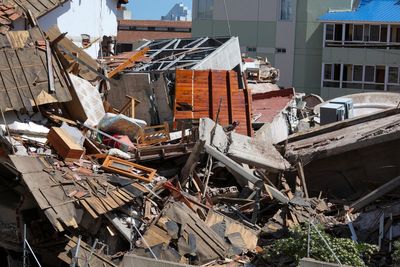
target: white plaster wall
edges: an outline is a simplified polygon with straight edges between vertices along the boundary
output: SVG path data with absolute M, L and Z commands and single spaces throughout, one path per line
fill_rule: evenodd
M 82 41 L 81 34 L 89 34 L 92 42 L 93 41 L 100 37 L 101 39 L 104 35 L 109 36 L 117 36 L 117 17 L 122 17 L 122 11 L 117 10 L 117 0 L 71 0 L 40 18 L 38 21 L 43 30 L 46 30 L 56 24 L 57 24 L 61 32 L 68 32 L 67 37 L 71 39 L 74 43 L 80 47 L 82 47 L 81 42 Z M 97 58 L 99 54 L 100 44 L 100 40 L 85 50 L 85 51 L 94 58 Z
M 276 31 L 275 48 L 286 48 L 286 53 L 275 53 L 275 63 L 274 67 L 278 68 L 280 71 L 280 77 L 279 84 L 280 86 L 289 87 L 293 86 L 294 52 L 295 43 L 296 15 L 297 1 L 295 0 L 293 2 L 293 16 L 292 20 L 288 21 L 283 21 L 278 19 L 276 25 Z M 276 11 L 278 17 L 280 12 L 280 8 L 278 5 Z

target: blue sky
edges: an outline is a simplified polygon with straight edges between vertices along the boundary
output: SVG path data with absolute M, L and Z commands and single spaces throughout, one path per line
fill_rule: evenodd
M 132 12 L 133 19 L 154 20 L 158 20 L 164 15 L 177 3 L 181 2 L 185 5 L 189 7 L 190 10 L 192 10 L 192 0 L 130 0 L 127 6 Z

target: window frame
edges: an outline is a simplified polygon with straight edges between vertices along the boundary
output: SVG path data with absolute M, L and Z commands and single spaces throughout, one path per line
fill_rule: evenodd
M 388 67 L 387 65 L 388 69 L 388 77 L 387 84 L 392 85 L 399 85 L 400 83 L 400 67 L 398 66 L 389 65 Z M 397 68 L 397 81 L 396 83 L 390 82 L 390 68 Z
M 294 11 L 293 8 L 294 4 L 294 0 L 280 0 L 279 3 L 279 21 L 293 21 L 293 15 Z M 283 1 L 288 1 L 290 7 L 290 11 L 289 18 L 286 19 L 282 17 L 283 9 Z

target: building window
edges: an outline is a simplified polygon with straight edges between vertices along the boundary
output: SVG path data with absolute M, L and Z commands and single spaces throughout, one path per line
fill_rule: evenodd
M 370 25 L 369 38 L 370 41 L 375 42 L 379 42 L 380 40 L 380 25 Z
M 354 65 L 353 70 L 353 81 L 362 81 L 363 79 L 363 66 L 361 65 Z
M 388 26 L 386 25 L 381 25 L 380 36 L 380 42 L 387 42 Z
M 247 49 L 247 52 L 257 52 L 257 48 L 255 47 L 247 47 L 246 51 Z
M 374 82 L 375 72 L 375 66 L 365 66 L 365 76 L 364 80 L 368 82 Z
M 385 66 L 376 66 L 375 77 L 375 82 L 378 83 L 385 83 Z
M 276 53 L 286 53 L 286 48 L 276 48 Z
M 393 42 L 399 43 L 400 41 L 400 25 L 391 25 L 391 34 L 390 41 Z
M 364 29 L 363 25 L 354 25 L 353 30 L 353 40 L 356 41 L 363 41 L 363 33 Z
M 339 64 L 325 64 L 324 67 L 324 79 L 323 86 L 328 87 L 339 87 L 340 85 L 340 71 L 341 65 Z
M 197 18 L 200 19 L 212 19 L 213 17 L 213 10 L 214 0 L 198 0 L 197 3 L 198 3 L 197 8 Z
M 329 41 L 333 41 L 334 33 L 334 24 L 326 24 L 325 40 Z
M 292 20 L 293 6 L 293 0 L 281 0 L 280 5 L 280 19 L 288 21 L 288 20 Z
M 129 30 L 130 28 L 130 27 L 125 25 L 121 25 L 117 28 L 120 30 Z
M 325 64 L 324 67 L 324 80 L 332 80 L 332 64 Z
M 345 64 L 344 65 L 338 64 L 325 64 L 324 66 L 323 87 L 348 88 L 370 90 L 377 90 L 400 91 L 400 85 L 399 81 L 400 77 L 399 72 L 399 67 L 387 67 L 382 65 L 374 66 L 369 66 Z M 386 76 L 386 71 L 388 71 L 388 79 L 387 83 L 385 82 Z M 341 66 L 343 69 L 342 75 L 340 75 Z
M 334 40 L 337 41 L 342 41 L 343 25 L 341 24 L 337 24 L 335 25 L 335 29 Z
M 399 68 L 397 67 L 389 67 L 388 72 L 388 83 L 397 84 L 399 83 Z

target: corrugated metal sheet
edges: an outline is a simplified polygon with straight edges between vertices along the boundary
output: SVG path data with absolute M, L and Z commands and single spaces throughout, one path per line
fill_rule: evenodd
M 221 109 L 219 116 L 219 123 L 224 126 L 231 124 L 235 121 L 240 122 L 239 127 L 235 130 L 239 133 L 252 136 L 251 117 L 251 95 L 247 89 L 239 89 L 238 78 L 236 72 L 232 71 L 214 71 L 207 70 L 203 71 L 187 70 L 176 70 L 176 93 L 174 111 L 174 120 L 199 119 L 204 117 L 208 117 L 215 120 L 218 109 L 220 98 L 222 98 Z
M 392 22 L 400 22 L 400 0 L 362 0 L 358 8 L 352 11 L 343 11 L 329 12 L 320 17 L 319 20 L 324 21 L 343 21 L 376 22 L 383 22 L 387 23 Z

